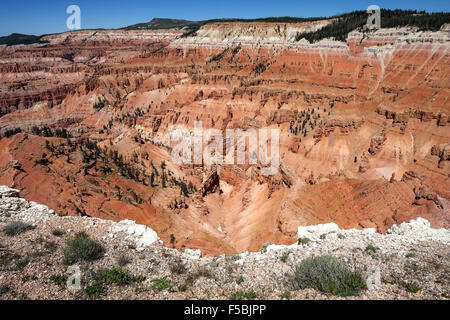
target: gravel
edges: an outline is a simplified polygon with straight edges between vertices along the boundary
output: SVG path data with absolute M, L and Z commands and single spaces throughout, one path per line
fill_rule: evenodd
M 448 299 L 450 292 L 450 255 L 448 230 L 435 230 L 430 228 L 426 220 L 419 219 L 408 224 L 393 227 L 387 235 L 378 234 L 371 230 L 341 230 L 332 226 L 310 227 L 307 232 L 311 241 L 304 245 L 295 244 L 288 246 L 268 245 L 263 252 L 247 252 L 232 256 L 201 257 L 201 252 L 193 250 L 180 251 L 165 247 L 150 228 L 139 226 L 130 221 L 120 223 L 85 217 L 60 217 L 44 206 L 19 198 L 19 193 L 4 187 L 0 187 L 0 231 L 11 221 L 21 221 L 32 224 L 35 228 L 13 237 L 0 233 L 0 288 L 9 288 L 0 292 L 0 299 L 47 299 L 56 300 L 89 299 L 85 289 L 95 283 L 95 275 L 98 270 L 119 267 L 119 261 L 126 257 L 128 263 L 122 267 L 135 276 L 144 276 L 146 280 L 123 285 L 105 285 L 105 294 L 101 299 L 125 299 L 186 300 L 209 299 L 228 300 L 232 295 L 265 299 L 280 299 L 288 296 L 292 299 Z M 330 255 L 337 258 L 370 279 L 373 270 L 379 270 L 381 276 L 379 285 L 371 286 L 356 297 L 341 297 L 324 294 L 314 289 L 294 290 L 289 280 L 297 265 L 306 257 Z M 68 275 L 63 252 L 67 242 L 82 230 L 105 248 L 105 255 L 96 261 L 78 263 L 81 273 L 81 290 L 69 290 L 68 286 L 55 283 L 49 279 L 55 275 Z M 166 279 L 167 286 L 161 291 L 156 290 L 154 279 Z

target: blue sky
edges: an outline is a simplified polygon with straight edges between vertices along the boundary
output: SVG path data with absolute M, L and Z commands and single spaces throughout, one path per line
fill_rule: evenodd
M 306 1 L 298 0 L 230 0 L 224 1 L 216 0 L 160 0 L 156 1 L 151 0 L 43 0 L 0 0 L 0 36 L 9 34 L 14 32 L 37 35 L 67 31 L 66 22 L 67 18 L 66 9 L 70 4 L 75 4 L 81 7 L 83 29 L 96 28 L 117 28 L 141 22 L 149 21 L 155 17 L 200 20 L 216 18 L 253 18 L 273 16 L 293 16 L 298 17 L 329 16 L 354 10 L 364 10 L 370 5 L 375 4 L 383 8 L 394 8 L 425 10 L 429 12 L 444 11 L 450 11 L 450 0 L 430 0 L 424 1 L 410 0 L 386 1 L 382 0 L 364 1 L 332 0 L 310 0 Z

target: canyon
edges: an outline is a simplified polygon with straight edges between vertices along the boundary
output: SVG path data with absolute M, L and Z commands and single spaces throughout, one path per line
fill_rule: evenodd
M 230 22 L 209 23 L 188 34 L 182 30 L 84 30 L 44 36 L 43 43 L 0 47 L 0 184 L 19 190 L 23 198 L 44 204 L 60 215 L 92 217 L 115 221 L 132 220 L 152 228 L 168 247 L 199 249 L 206 255 L 231 254 L 259 250 L 266 243 L 291 244 L 297 240 L 297 227 L 335 222 L 341 229 L 374 228 L 383 234 L 392 226 L 421 217 L 428 220 L 433 228 L 450 228 L 450 129 L 449 24 L 436 31 L 422 31 L 414 27 L 390 28 L 370 32 L 352 31 L 345 42 L 326 39 L 313 43 L 295 39 L 298 33 L 318 31 L 334 19 L 300 23 Z M 201 121 L 205 129 L 277 129 L 280 133 L 279 151 L 281 163 L 277 175 L 264 176 L 259 165 L 178 165 L 171 158 L 170 131 L 180 125 L 192 131 L 196 121 Z

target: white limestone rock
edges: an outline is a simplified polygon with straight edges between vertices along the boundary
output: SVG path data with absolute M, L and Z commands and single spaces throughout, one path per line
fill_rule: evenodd
M 333 223 L 328 223 L 330 224 L 324 224 L 312 226 L 308 226 L 304 227 L 302 226 L 298 228 L 297 237 L 298 240 L 305 238 L 308 238 L 312 240 L 319 240 L 321 235 L 330 233 L 331 232 L 339 232 L 340 230 L 337 224 Z

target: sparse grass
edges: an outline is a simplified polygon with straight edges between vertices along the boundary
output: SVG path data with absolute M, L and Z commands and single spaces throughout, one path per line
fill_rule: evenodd
M 257 294 L 256 293 L 252 291 L 248 292 L 239 291 L 234 293 L 233 293 L 230 298 L 230 300 L 253 300 L 257 298 Z
M 34 275 L 26 275 L 22 277 L 22 282 L 26 282 L 33 281 L 39 279 Z
M 88 296 L 90 300 L 98 299 L 102 296 L 105 296 L 106 294 L 106 290 L 104 285 L 100 282 L 97 281 L 85 288 L 85 291 Z
M 143 276 L 136 276 L 131 274 L 128 270 L 124 270 L 119 268 L 114 268 L 110 269 L 103 269 L 98 271 L 95 276 L 95 280 L 104 284 L 109 285 L 113 284 L 120 285 L 127 285 L 133 283 L 137 283 L 145 281 L 146 278 Z
M 383 278 L 382 281 L 382 283 L 386 284 L 395 285 L 396 281 L 395 283 L 395 280 L 390 280 Z
M 131 259 L 124 254 L 120 254 L 116 261 L 119 266 L 120 267 L 124 267 L 130 263 L 131 263 Z
M 87 234 L 83 232 L 79 232 L 73 239 L 68 240 L 66 246 L 64 250 L 64 255 L 65 257 L 64 262 L 67 264 L 72 264 L 76 262 L 85 261 L 93 261 L 102 258 L 104 254 L 105 250 L 102 245 L 98 242 L 89 238 Z
M 59 286 L 63 286 L 67 283 L 68 277 L 64 275 L 59 274 L 55 274 L 50 277 L 50 281 Z
M 6 225 L 3 230 L 4 234 L 8 236 L 15 236 L 26 232 L 30 230 L 33 230 L 35 227 L 29 224 L 19 221 L 13 221 Z
M 296 290 L 300 289 L 313 288 L 325 293 L 343 296 L 357 296 L 362 289 L 366 289 L 366 285 L 360 273 L 356 271 L 352 271 L 344 264 L 336 258 L 329 256 L 322 256 L 304 259 L 297 267 L 291 279 L 292 286 Z
M 298 244 L 301 245 L 305 245 L 309 243 L 310 241 L 311 243 L 311 239 L 307 238 L 302 238 L 298 240 Z
M 406 286 L 406 290 L 407 292 L 416 293 L 421 290 L 421 286 L 420 288 L 418 285 L 410 283 L 407 283 Z
M 416 257 L 416 254 L 411 252 L 407 254 L 406 257 L 407 258 L 411 258 Z
M 280 257 L 280 260 L 284 263 L 286 263 L 289 257 L 289 254 L 285 253 Z
M 12 270 L 15 271 L 22 271 L 29 263 L 30 262 L 28 258 L 25 258 L 17 260 L 15 265 Z
M 152 283 L 151 289 L 158 292 L 173 288 L 172 287 L 172 285 L 169 280 L 168 280 L 164 278 L 156 278 L 151 281 Z
M 240 276 L 236 281 L 236 282 L 238 285 L 244 282 L 244 280 L 243 276 Z

